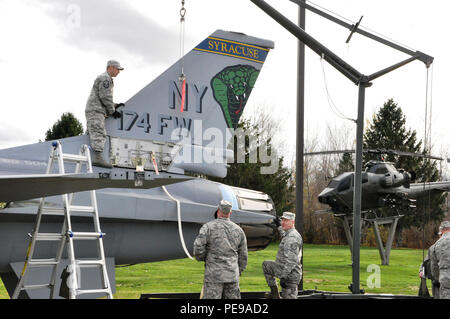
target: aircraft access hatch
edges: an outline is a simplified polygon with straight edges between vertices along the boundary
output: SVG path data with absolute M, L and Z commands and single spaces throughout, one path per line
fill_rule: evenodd
M 180 150 L 181 146 L 177 144 L 168 142 L 163 142 L 147 140 L 131 139 L 115 137 L 110 137 L 110 151 L 111 161 L 114 166 L 125 168 L 130 168 L 134 169 L 138 166 L 143 166 L 144 170 L 154 170 L 151 153 L 154 154 L 159 171 L 167 171 L 173 160 Z

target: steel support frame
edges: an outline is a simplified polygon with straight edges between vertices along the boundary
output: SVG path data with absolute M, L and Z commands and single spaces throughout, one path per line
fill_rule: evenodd
M 393 242 L 395 233 L 397 227 L 398 221 L 402 216 L 400 215 L 398 216 L 393 216 L 390 218 L 386 218 L 370 220 L 369 222 L 371 222 L 373 227 L 377 244 L 382 262 L 382 265 L 389 265 L 390 252 L 392 247 Z M 384 247 L 379 228 L 380 225 L 385 225 L 390 224 L 389 228 L 388 237 L 386 241 L 386 247 Z
M 385 218 L 363 219 L 363 221 L 370 223 L 374 230 L 375 238 L 379 252 L 382 265 L 389 265 L 390 254 L 398 221 L 404 215 L 398 215 Z M 352 255 L 352 261 L 354 261 L 353 252 L 354 243 L 353 240 L 352 231 L 350 225 L 350 220 L 353 220 L 355 218 L 350 218 L 346 215 L 335 215 L 335 217 L 340 218 L 342 222 L 344 229 L 347 241 L 349 245 L 350 251 Z M 388 237 L 386 241 L 386 246 L 384 246 L 379 227 L 382 225 L 390 225 L 389 228 Z M 362 223 L 359 228 L 362 229 Z
M 359 271 L 360 261 L 360 236 L 361 214 L 362 154 L 364 121 L 364 111 L 365 89 L 371 86 L 370 81 L 390 72 L 415 60 L 420 60 L 424 62 L 428 68 L 432 62 L 433 58 L 418 51 L 416 51 L 412 57 L 384 69 L 369 76 L 362 74 L 314 38 L 308 34 L 301 28 L 289 20 L 263 0 L 249 0 L 252 2 L 312 50 L 324 59 L 351 81 L 359 87 L 358 92 L 358 113 L 356 133 L 356 155 L 354 196 L 353 209 L 354 214 L 353 225 L 353 241 L 352 284 L 352 293 L 357 294 L 361 293 L 360 286 L 360 275 Z M 296 184 L 301 183 L 299 187 L 303 187 L 303 181 L 296 180 Z M 300 6 L 305 1 L 298 0 Z M 353 32 L 360 32 L 357 27 Z

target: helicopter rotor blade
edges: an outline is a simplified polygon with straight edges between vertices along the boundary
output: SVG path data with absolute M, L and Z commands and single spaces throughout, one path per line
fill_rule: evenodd
M 415 153 L 388 149 L 363 149 L 364 154 L 365 153 L 380 154 L 389 154 L 403 156 L 407 156 L 427 158 L 438 160 L 445 160 L 442 158 L 438 157 L 419 153 Z M 355 150 L 332 150 L 328 151 L 310 152 L 304 153 L 305 156 L 320 155 L 332 154 L 349 153 L 355 153 Z M 447 159 L 448 162 L 450 159 Z
M 323 155 L 328 154 L 332 154 L 349 153 L 355 153 L 355 150 L 332 150 L 328 151 L 324 151 L 314 152 L 310 152 L 304 153 L 304 156 Z

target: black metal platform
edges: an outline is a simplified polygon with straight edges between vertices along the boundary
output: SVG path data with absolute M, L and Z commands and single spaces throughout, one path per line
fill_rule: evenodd
M 312 290 L 299 291 L 298 299 L 434 299 L 431 297 L 426 297 L 407 295 L 379 294 L 355 294 L 340 292 L 332 292 Z M 200 293 L 152 293 L 150 294 L 141 294 L 140 299 L 200 299 Z M 265 290 L 262 292 L 241 292 L 241 299 L 264 299 Z

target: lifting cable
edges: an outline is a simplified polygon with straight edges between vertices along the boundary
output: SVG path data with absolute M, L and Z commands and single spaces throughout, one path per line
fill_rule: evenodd
M 185 102 L 186 86 L 186 77 L 184 73 L 184 53 L 185 31 L 185 18 L 186 10 L 184 6 L 185 4 L 185 0 L 181 0 L 180 19 L 180 51 L 181 69 L 181 73 L 179 77 L 179 80 L 181 84 L 182 89 L 181 96 L 181 102 L 180 111 L 183 112 L 185 108 L 184 107 Z
M 180 201 L 178 200 L 170 194 L 167 190 L 165 186 L 161 186 L 166 195 L 171 199 L 176 202 L 177 216 L 178 228 L 180 241 L 184 251 L 187 257 L 193 260 L 195 259 L 190 255 L 190 254 L 186 247 L 186 246 L 183 234 L 181 218 L 181 208 Z M 154 154 L 155 153 L 151 152 L 151 158 L 152 162 L 156 175 L 159 175 L 159 172 Z
M 338 117 L 342 119 L 351 121 L 355 123 L 357 122 L 356 120 L 348 117 L 343 114 L 338 108 L 333 101 L 329 92 L 327 81 L 324 64 L 324 54 L 322 54 L 320 59 L 321 63 L 323 76 L 327 99 L 328 104 L 333 113 Z

